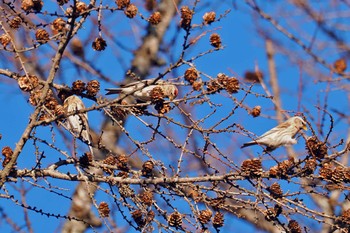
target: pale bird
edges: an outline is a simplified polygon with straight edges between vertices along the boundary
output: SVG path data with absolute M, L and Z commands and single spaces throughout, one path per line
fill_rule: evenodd
M 302 129 L 307 130 L 306 123 L 300 116 L 295 116 L 290 118 L 286 121 L 273 128 L 265 133 L 254 140 L 243 144 L 241 148 L 247 147 L 253 145 L 262 145 L 266 146 L 266 151 L 271 151 L 281 146 L 288 145 L 292 145 L 297 143 L 297 140 L 295 138 L 296 134 Z
M 172 100 L 176 98 L 178 94 L 178 88 L 173 84 L 160 80 L 156 81 L 153 79 L 150 79 L 146 80 L 138 81 L 123 85 L 120 86 L 120 88 L 110 88 L 106 89 L 107 93 L 106 94 L 108 95 L 113 94 L 117 94 L 130 95 L 134 97 L 136 99 L 143 102 L 151 101 L 152 100 L 151 93 L 152 90 L 157 87 L 161 88 L 164 96 Z
M 77 138 L 81 138 L 80 139 L 88 144 L 90 151 L 90 152 L 93 156 L 93 151 L 92 149 L 90 131 L 88 121 L 87 113 L 86 112 L 84 113 L 80 113 L 68 116 L 67 119 L 67 127 L 72 134 Z M 71 95 L 64 100 L 64 104 L 63 104 L 65 111 L 69 114 L 86 108 L 83 102 L 78 96 L 72 95 Z

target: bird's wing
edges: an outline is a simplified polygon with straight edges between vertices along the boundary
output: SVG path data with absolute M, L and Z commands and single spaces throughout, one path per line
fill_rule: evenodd
M 273 128 L 266 132 L 262 135 L 257 138 L 256 140 L 258 140 L 262 138 L 281 131 L 282 130 L 287 128 L 291 126 L 291 123 L 287 121 L 285 122 L 284 122 Z

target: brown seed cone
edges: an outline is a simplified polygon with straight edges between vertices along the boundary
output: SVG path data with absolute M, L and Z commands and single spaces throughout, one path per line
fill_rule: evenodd
M 256 106 L 251 110 L 250 114 L 254 117 L 256 117 L 260 116 L 261 112 L 261 106 Z
M 22 91 L 29 92 L 35 88 L 39 85 L 39 79 L 34 75 L 30 75 L 27 77 L 28 76 L 23 76 L 19 77 L 17 81 L 19 86 Z
M 57 31 L 60 32 L 64 30 L 66 25 L 66 21 L 65 20 L 61 18 L 59 18 L 55 19 L 52 23 L 51 28 L 53 31 Z
M 288 227 L 290 231 L 290 233 L 301 233 L 302 231 L 302 229 L 297 221 L 293 220 L 290 220 L 288 224 Z
M 29 11 L 34 7 L 34 3 L 33 0 L 22 0 L 21 7 L 24 11 L 28 12 Z
M 210 42 L 212 46 L 216 48 L 220 48 L 222 44 L 220 35 L 216 33 L 215 33 L 211 35 L 210 38 Z
M 188 6 L 182 6 L 180 12 L 181 10 L 181 18 L 187 20 L 191 20 L 193 16 L 193 13 Z
M 4 48 L 11 42 L 11 38 L 6 34 L 2 34 L 0 37 L 0 42 L 3 46 Z
M 203 20 L 205 24 L 210 24 L 215 21 L 216 15 L 216 13 L 212 11 L 213 12 L 208 12 L 204 14 L 203 19 Z
M 151 210 L 147 213 L 146 218 L 146 222 L 149 223 L 154 220 L 155 216 L 155 215 L 154 211 Z
M 49 96 L 45 102 L 45 108 L 46 106 L 49 110 L 53 110 L 53 111 L 55 110 L 57 105 L 58 105 L 58 101 L 52 96 L 50 96 L 50 98 Z
M 21 8 L 25 11 L 28 12 L 33 9 L 33 10 L 37 12 L 41 11 L 42 8 L 44 3 L 43 2 L 42 0 L 34 0 L 36 1 L 30 0 L 22 0 Z
M 5 157 L 11 157 L 13 155 L 13 151 L 12 150 L 9 146 L 6 146 L 2 148 L 2 155 Z
M 150 93 L 150 95 L 152 102 L 157 102 L 163 100 L 164 97 L 164 93 L 161 87 L 157 86 L 158 87 L 153 88 Z
M 190 67 L 190 68 L 186 70 L 184 75 L 184 79 L 187 81 L 191 84 L 192 84 L 198 79 L 199 75 L 198 71 L 194 67 Z
M 38 29 L 35 34 L 36 38 L 36 40 L 40 43 L 47 43 L 49 40 L 49 33 L 44 29 Z
M 101 202 L 98 207 L 98 210 L 102 218 L 103 217 L 109 217 L 110 211 L 108 204 L 105 202 Z
M 202 89 L 203 83 L 200 81 L 196 81 L 192 83 L 192 87 L 194 91 L 198 91 Z
M 147 206 L 151 206 L 153 202 L 153 193 L 150 191 L 146 191 L 141 194 L 139 194 L 139 197 L 142 202 L 142 204 L 146 205 Z
M 222 90 L 222 88 L 219 83 L 216 79 L 214 79 L 210 80 L 207 84 L 207 90 L 209 93 L 210 94 L 214 94 L 216 92 L 220 92 L 218 91 Z
M 130 4 L 130 0 L 116 0 L 116 2 L 118 9 L 122 9 L 126 7 Z
M 219 83 L 220 84 L 223 86 L 226 86 L 228 82 L 229 78 L 230 77 L 223 73 L 218 73 L 217 76 L 217 80 Z
M 153 13 L 152 13 L 148 20 L 148 23 L 149 21 L 152 25 L 156 25 L 160 23 L 161 21 L 161 13 L 157 11 Z
M 155 106 L 155 108 L 158 112 L 160 114 L 165 114 L 169 112 L 170 112 L 171 108 L 169 103 L 157 102 Z
M 85 3 L 81 1 L 80 1 L 76 3 L 76 9 L 78 14 L 80 14 L 86 11 L 87 10 L 87 6 L 86 3 Z
M 136 210 L 131 213 L 132 217 L 137 224 L 139 226 L 143 226 L 145 223 L 145 219 L 144 221 L 143 215 L 141 210 L 138 209 Z
M 260 79 L 263 79 L 263 73 L 260 71 L 254 72 L 249 71 L 245 72 L 244 76 L 244 80 L 248 82 L 251 82 L 260 83 Z
M 317 162 L 316 159 L 309 159 L 305 161 L 304 169 L 306 174 L 313 174 L 313 173 L 315 170 L 317 166 Z
M 306 142 L 306 148 L 308 151 L 309 155 L 310 155 L 317 158 L 322 159 L 327 155 L 327 151 L 328 149 L 325 143 L 318 140 L 317 137 L 313 136 L 314 137 L 309 137 Z
M 117 119 L 124 119 L 127 115 L 127 111 L 124 110 L 124 108 L 122 108 L 115 106 L 111 106 L 110 109 L 112 116 L 116 118 Z
M 272 221 L 276 220 L 278 216 L 282 213 L 282 209 L 281 206 L 280 206 L 276 204 L 274 207 L 275 208 L 268 208 L 265 212 L 265 219 L 269 220 L 267 221 Z
M 105 50 L 106 46 L 107 48 L 107 44 L 106 41 L 101 37 L 97 37 L 99 38 L 96 38 L 92 44 L 92 48 L 97 51 L 100 51 Z
M 132 4 L 130 4 L 125 8 L 124 13 L 128 18 L 133 18 L 137 15 L 138 11 L 138 7 L 137 9 L 136 5 Z
M 343 211 L 340 218 L 342 222 L 347 223 L 345 224 L 350 224 L 350 209 L 346 209 L 348 210 Z
M 117 160 L 115 156 L 114 155 L 110 155 L 108 156 L 103 160 L 102 161 L 103 164 L 114 166 L 117 164 Z M 111 168 L 103 167 L 102 170 L 109 174 L 113 174 L 113 171 L 115 171 Z
M 143 176 L 148 176 L 152 175 L 152 172 L 154 168 L 154 163 L 151 161 L 146 161 L 142 166 L 142 171 L 141 171 Z
M 279 169 L 281 173 L 281 175 L 287 175 L 291 173 L 292 173 L 292 169 L 294 165 L 294 158 L 290 158 L 287 160 L 285 160 L 278 164 Z
M 240 87 L 239 82 L 235 77 L 232 77 L 228 79 L 226 85 L 224 86 L 227 92 L 231 94 L 236 93 L 238 92 Z
M 249 175 L 247 176 L 260 176 L 262 173 L 262 164 L 260 159 L 250 159 L 243 161 L 243 162 L 241 166 L 241 171 L 245 173 Z
M 119 188 L 119 192 L 122 197 L 126 198 L 133 197 L 135 194 L 134 190 L 130 188 L 129 184 L 122 184 L 117 188 Z
M 344 177 L 344 182 L 350 182 L 350 168 L 348 167 L 346 168 L 345 168 L 343 173 Z
M 332 180 L 337 183 L 339 183 L 343 181 L 344 179 L 344 168 L 340 166 L 338 166 L 332 171 L 332 175 L 331 180 Z
M 5 167 L 10 161 L 12 157 L 13 153 L 12 149 L 10 147 L 6 146 L 2 148 L 2 155 L 5 157 L 2 163 L 2 166 Z
M 212 211 L 208 209 L 200 211 L 198 218 L 199 221 L 203 224 L 205 224 L 209 222 L 212 216 Z
M 81 80 L 77 80 L 73 82 L 72 85 L 72 89 L 75 93 L 80 94 L 86 90 L 86 86 L 85 82 L 84 82 Z
M 61 116 L 65 114 L 65 110 L 63 106 L 59 104 L 58 103 L 55 107 L 54 112 L 56 116 Z
M 333 65 L 334 69 L 335 72 L 338 73 L 344 73 L 344 72 L 347 68 L 347 63 L 345 59 L 343 58 L 339 58 L 341 59 L 336 60 Z
M 271 177 L 284 177 L 291 173 L 294 165 L 294 160 L 295 159 L 291 158 L 283 161 L 277 165 L 270 168 L 269 173 Z
M 268 190 L 273 198 L 281 198 L 283 196 L 283 192 L 280 186 L 277 182 L 273 183 L 268 189 Z
M 65 12 L 65 15 L 68 16 L 72 16 L 73 12 L 73 8 L 72 7 L 68 7 Z
M 57 0 L 58 4 L 61 6 L 69 2 L 69 0 Z
M 269 169 L 269 176 L 272 177 L 279 177 L 280 175 L 278 167 L 278 165 L 276 165 L 272 167 Z
M 180 12 L 181 10 L 181 21 L 180 23 L 182 28 L 187 29 L 190 27 L 191 21 L 193 16 L 193 12 L 190 10 L 188 6 L 182 6 Z
M 273 221 L 277 219 L 276 214 L 274 208 L 268 208 L 265 212 L 264 211 L 265 219 L 269 221 Z
M 36 91 L 32 91 L 29 98 L 29 103 L 34 106 L 37 106 L 38 102 L 39 101 L 42 94 L 42 91 L 40 90 L 34 90 Z
M 216 212 L 212 220 L 213 225 L 215 228 L 219 228 L 223 226 L 224 224 L 224 215 L 220 212 Z
M 13 29 L 18 29 L 21 25 L 22 21 L 21 17 L 17 16 L 15 17 L 9 22 L 9 26 Z
M 182 215 L 178 212 L 177 211 L 173 212 L 173 213 L 169 215 L 168 220 L 169 225 L 173 227 L 180 227 L 182 224 Z
M 128 164 L 128 160 L 129 160 L 127 156 L 123 154 L 122 154 L 117 157 L 117 161 L 116 165 L 119 170 L 128 171 L 129 169 Z
M 322 167 L 321 167 L 319 171 L 319 175 L 324 179 L 329 180 L 332 178 L 332 168 L 330 164 L 326 163 L 324 163 Z
M 86 87 L 87 93 L 87 95 L 92 96 L 96 96 L 100 89 L 100 84 L 98 80 L 92 80 L 88 82 Z

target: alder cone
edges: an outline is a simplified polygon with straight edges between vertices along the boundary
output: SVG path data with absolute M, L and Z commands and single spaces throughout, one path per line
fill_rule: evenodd
M 176 211 L 174 212 L 173 213 L 169 215 L 168 220 L 169 225 L 175 227 L 180 227 L 182 224 L 182 217 L 180 213 Z
M 198 218 L 199 221 L 203 224 L 205 224 L 209 222 L 212 216 L 212 211 L 208 209 L 206 210 L 204 210 L 200 211 Z

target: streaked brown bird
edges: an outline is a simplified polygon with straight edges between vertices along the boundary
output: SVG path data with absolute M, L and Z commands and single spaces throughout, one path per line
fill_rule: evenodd
M 157 87 L 161 88 L 163 95 L 171 100 L 175 99 L 177 97 L 178 93 L 178 89 L 175 85 L 165 81 L 161 80 L 156 81 L 153 79 L 147 79 L 149 80 L 144 80 L 130 83 L 125 85 L 121 85 L 120 88 L 110 88 L 106 89 L 107 93 L 106 92 L 107 95 L 114 94 L 118 94 L 131 95 L 136 99 L 143 102 L 151 101 L 152 100 L 151 93 L 153 89 Z
M 295 116 L 290 118 L 286 121 L 273 128 L 265 133 L 254 140 L 243 144 L 241 148 L 242 148 L 254 145 L 262 145 L 266 146 L 266 151 L 272 151 L 277 148 L 281 146 L 288 145 L 292 145 L 297 143 L 297 140 L 295 138 L 296 134 L 301 130 L 307 130 L 306 124 L 304 120 L 299 116 Z
M 75 137 L 80 139 L 89 145 L 90 153 L 93 155 L 90 132 L 88 121 L 87 113 L 83 113 L 79 113 L 71 115 L 67 117 L 67 125 L 66 125 L 69 130 L 74 136 Z M 66 112 L 68 114 L 79 111 L 80 110 L 85 109 L 85 106 L 83 102 L 79 97 L 75 95 L 71 95 L 64 100 L 64 104 L 63 105 Z

